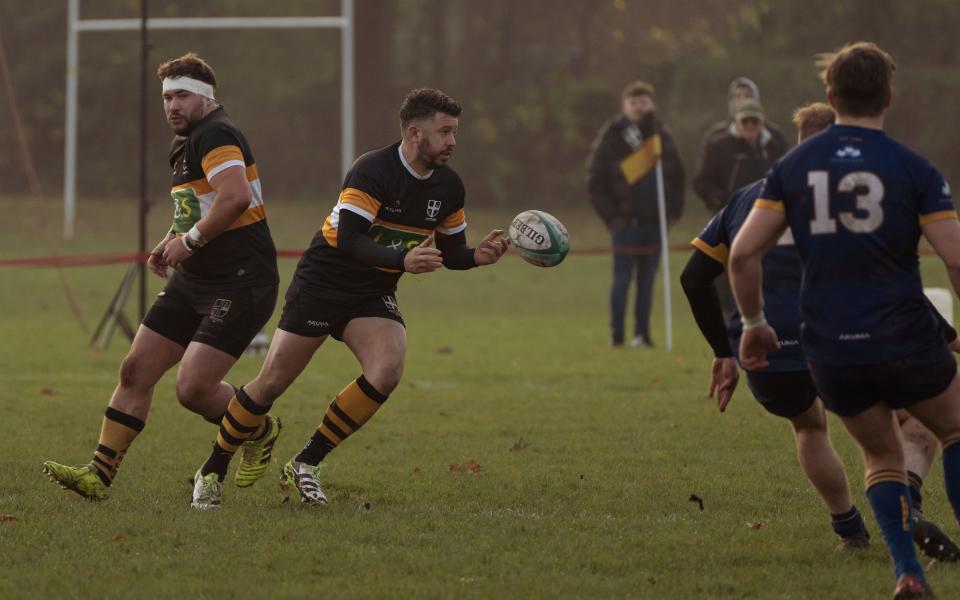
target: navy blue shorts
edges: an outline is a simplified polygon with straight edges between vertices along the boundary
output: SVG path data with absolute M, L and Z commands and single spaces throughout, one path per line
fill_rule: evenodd
M 817 393 L 809 371 L 770 372 L 765 371 L 757 372 L 746 371 L 748 385 L 757 401 L 770 413 L 785 418 L 793 418 L 808 410 L 816 399 Z
M 952 353 L 944 343 L 935 347 L 898 360 L 882 364 L 860 365 L 827 365 L 809 361 L 810 371 L 821 398 L 828 409 L 840 416 L 854 416 L 881 402 L 893 409 L 905 408 L 938 395 L 945 391 L 952 381 L 957 371 L 956 361 Z

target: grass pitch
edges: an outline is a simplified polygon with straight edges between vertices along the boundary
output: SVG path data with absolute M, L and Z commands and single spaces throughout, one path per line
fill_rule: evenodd
M 837 555 L 828 516 L 796 464 L 788 424 L 761 411 L 743 383 L 727 413 L 720 415 L 705 394 L 711 353 L 700 339 L 676 282 L 686 254 L 671 255 L 674 274 L 674 352 L 663 350 L 661 292 L 656 293 L 654 350 L 610 349 L 606 337 L 609 256 L 571 256 L 557 269 L 536 269 L 511 256 L 493 268 L 405 277 L 397 295 L 408 324 L 410 349 L 404 380 L 375 418 L 331 455 L 322 474 L 331 505 L 319 510 L 281 502 L 276 463 L 257 486 L 241 491 L 228 482 L 220 513 L 191 512 L 188 479 L 206 456 L 216 429 L 177 405 L 170 374 L 158 385 L 148 425 L 126 457 L 108 501 L 93 505 L 55 487 L 39 472 L 42 460 L 88 461 L 126 344 L 119 336 L 107 353 L 92 352 L 65 302 L 54 270 L 3 269 L 0 407 L 4 416 L 0 460 L 0 512 L 13 519 L 0 521 L 0 597 L 201 598 L 412 597 L 887 598 L 893 585 L 892 568 L 872 517 L 873 548 L 855 555 Z M 343 345 L 331 341 L 321 348 L 308 370 L 274 408 L 286 426 L 274 452 L 280 464 L 300 448 L 315 428 L 333 394 L 360 372 Z M 125 271 L 123 265 L 68 271 L 90 325 L 95 324 Z M 271 224 L 280 247 L 304 247 L 329 206 L 272 207 Z M 28 220 L 0 224 L 0 257 L 42 254 L 36 226 Z M 957 537 L 937 466 L 925 485 L 927 513 Z M 131 232 L 103 233 L 63 245 L 63 253 L 121 250 L 131 247 Z M 572 234 L 574 249 L 605 241 L 594 218 L 557 212 Z M 867 513 L 858 456 L 834 420 L 834 439 L 846 462 L 857 504 Z M 928 575 L 940 598 L 960 597 L 960 574 L 950 565 L 934 565 Z M 245 356 L 230 375 L 237 385 L 253 377 L 261 359 Z M 505 216 L 472 214 L 472 240 Z M 116 206 L 87 205 L 83 233 Z M 928 283 L 945 285 L 941 267 L 928 258 L 924 262 Z M 685 242 L 701 225 L 694 217 L 673 238 Z M 285 287 L 295 262 L 285 259 L 280 270 Z M 23 205 L 3 200 L 8 215 Z M 161 231 L 165 215 L 156 217 L 152 232 Z

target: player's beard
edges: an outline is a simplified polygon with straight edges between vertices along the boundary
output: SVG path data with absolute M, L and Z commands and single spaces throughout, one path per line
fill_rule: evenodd
M 452 154 L 453 147 L 444 147 L 438 150 L 434 150 L 430 148 L 429 143 L 427 139 L 423 139 L 418 146 L 417 150 L 419 157 L 426 166 L 430 169 L 434 169 L 444 167 Z

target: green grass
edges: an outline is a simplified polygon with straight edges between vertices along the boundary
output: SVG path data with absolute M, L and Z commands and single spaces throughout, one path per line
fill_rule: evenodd
M 188 479 L 206 455 L 215 429 L 177 405 L 170 374 L 159 384 L 147 427 L 128 454 L 108 501 L 93 505 L 54 487 L 39 472 L 45 458 L 78 463 L 89 459 L 126 344 L 119 337 L 107 352 L 92 352 L 61 294 L 54 270 L 4 269 L 1 289 L 0 408 L 3 420 L 0 466 L 0 512 L 17 518 L 0 524 L 0 598 L 414 597 L 885 598 L 892 588 L 892 568 L 871 517 L 874 546 L 858 556 L 836 555 L 825 509 L 799 471 L 786 422 L 764 414 L 742 385 L 727 413 L 720 415 L 705 394 L 710 356 L 680 296 L 675 296 L 675 351 L 663 350 L 661 294 L 658 289 L 654 330 L 659 347 L 653 351 L 613 350 L 607 346 L 606 297 L 611 260 L 605 256 L 572 256 L 557 269 L 536 269 L 511 256 L 494 268 L 405 277 L 397 294 L 408 325 L 409 355 L 404 380 L 375 419 L 331 455 L 323 475 L 330 506 L 317 510 L 279 502 L 277 464 L 260 484 L 244 491 L 227 484 L 224 509 L 215 514 L 190 511 Z M 284 461 L 301 447 L 318 423 L 331 396 L 360 372 L 343 345 L 331 341 L 319 351 L 310 367 L 275 407 L 286 424 L 275 454 Z M 132 217 L 109 221 L 117 206 L 105 202 L 86 205 L 79 240 L 62 245 L 63 253 L 123 251 L 132 245 Z M 302 247 L 320 222 L 330 202 L 275 205 L 270 218 L 280 247 Z M 121 266 L 74 269 L 67 272 L 89 322 L 95 324 L 126 268 Z M 37 229 L 28 219 L 0 224 L 0 257 L 43 254 Z M 936 467 L 925 487 L 927 512 L 957 535 Z M 856 502 L 866 510 L 859 457 L 834 420 L 834 439 L 847 464 Z M 588 214 L 559 213 L 577 241 L 602 244 L 605 237 Z M 929 577 L 942 598 L 960 596 L 960 581 L 948 566 L 934 566 Z M 240 384 L 255 375 L 261 359 L 245 356 L 230 375 Z M 506 218 L 481 212 L 471 218 L 475 235 Z M 926 258 L 928 282 L 944 285 L 943 268 Z M 453 473 L 449 466 L 474 460 L 482 467 L 478 474 Z M 673 236 L 682 242 L 701 224 L 690 218 Z M 684 254 L 672 254 L 674 294 Z M 295 261 L 280 262 L 285 286 Z M 16 214 L 13 201 L 0 201 L 7 214 Z M 688 499 L 693 493 L 704 500 L 704 511 Z M 153 234 L 164 226 L 156 216 Z

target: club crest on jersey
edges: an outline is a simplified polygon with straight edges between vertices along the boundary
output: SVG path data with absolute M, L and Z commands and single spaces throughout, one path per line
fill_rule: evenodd
M 945 198 L 949 198 L 951 195 L 951 190 L 949 184 L 945 180 L 941 190 L 942 194 Z
M 231 299 L 224 299 L 216 299 L 211 309 L 210 314 L 211 319 L 215 322 L 220 322 L 228 313 L 232 304 Z
M 841 158 L 861 158 L 861 151 L 857 148 L 848 145 L 836 151 L 836 157 Z
M 430 199 L 427 203 L 427 207 L 426 212 L 429 220 L 435 220 L 440 210 L 442 202 L 440 200 Z

